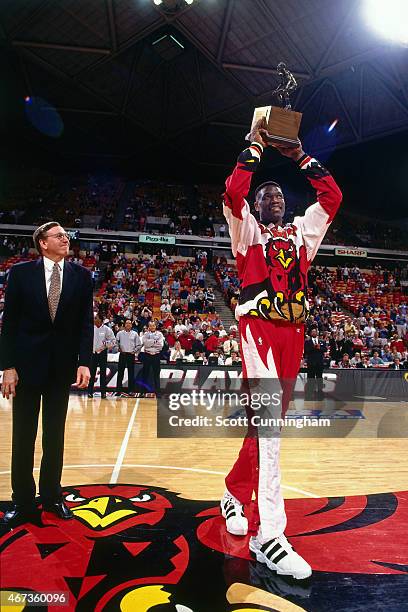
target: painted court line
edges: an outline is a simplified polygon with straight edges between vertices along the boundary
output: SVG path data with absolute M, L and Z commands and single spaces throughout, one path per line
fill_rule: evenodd
M 122 443 L 117 459 L 116 463 L 114 467 L 110 481 L 110 484 L 116 484 L 117 482 L 120 471 L 126 452 L 130 436 L 132 430 L 138 407 L 140 402 L 140 397 L 136 401 L 132 414 L 129 420 L 128 426 L 124 437 Z
M 192 468 L 176 466 L 172 466 L 149 464 L 122 464 L 120 468 L 143 468 L 169 470 L 186 471 L 215 475 L 219 475 L 225 477 L 226 473 L 222 472 L 197 468 Z M 117 464 L 86 464 L 64 465 L 64 470 L 68 469 L 89 468 L 107 468 L 116 467 Z M 318 498 L 322 496 L 291 486 L 282 484 L 281 487 L 288 490 L 301 494 L 307 497 L 319 499 Z M 10 474 L 10 470 L 0 471 L 0 475 L 5 475 Z M 39 471 L 39 468 L 34 468 L 34 471 Z M 114 484 L 118 481 L 112 482 L 112 479 L 110 484 Z

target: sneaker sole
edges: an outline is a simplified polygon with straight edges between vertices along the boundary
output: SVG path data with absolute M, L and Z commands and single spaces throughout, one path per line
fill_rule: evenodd
M 246 536 L 248 533 L 248 523 L 246 517 L 244 517 L 247 523 L 246 529 L 236 530 L 229 528 L 228 527 L 228 523 L 226 518 L 226 514 L 221 504 L 220 506 L 222 515 L 226 522 L 226 528 L 228 532 L 229 533 L 233 535 L 240 536 Z
M 295 572 L 285 571 L 280 568 L 266 557 L 260 550 L 251 545 L 250 541 L 249 546 L 250 551 L 256 556 L 256 560 L 261 563 L 265 564 L 270 570 L 275 572 L 280 575 L 292 576 L 294 578 L 298 580 L 302 580 L 307 578 L 312 575 L 312 569 L 302 572 Z

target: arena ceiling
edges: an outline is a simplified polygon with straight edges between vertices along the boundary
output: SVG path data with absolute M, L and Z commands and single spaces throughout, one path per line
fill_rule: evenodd
M 292 101 L 293 107 L 303 113 L 301 136 L 310 142 L 309 149 L 341 148 L 404 130 L 408 128 L 408 49 L 384 42 L 369 30 L 361 15 L 361 0 L 196 0 L 189 6 L 182 0 L 166 0 L 158 7 L 150 0 L 2 0 L 0 4 L 0 33 L 6 80 L 13 104 L 8 103 L 9 117 L 3 129 L 13 137 L 67 156 L 104 156 L 130 160 L 174 158 L 205 166 L 229 165 L 242 145 L 255 106 L 272 103 L 271 93 L 277 85 L 276 64 L 284 60 L 297 79 L 299 87 Z M 40 97 L 60 114 L 64 130 L 57 138 L 42 135 L 29 124 L 24 111 L 24 96 Z M 339 122 L 331 134 L 326 129 L 336 118 Z

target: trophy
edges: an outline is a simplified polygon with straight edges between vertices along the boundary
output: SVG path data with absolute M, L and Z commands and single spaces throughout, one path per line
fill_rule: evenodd
M 297 83 L 292 73 L 288 70 L 283 62 L 280 62 L 277 67 L 277 72 L 280 78 L 280 82 L 278 86 L 272 93 L 278 100 L 280 106 L 265 106 L 255 108 L 251 126 L 251 131 L 259 119 L 265 116 L 267 136 L 264 139 L 271 144 L 279 144 L 288 147 L 294 147 L 298 146 L 298 135 L 302 114 L 291 109 L 290 95 L 297 87 Z M 250 138 L 250 132 L 246 137 L 248 141 Z

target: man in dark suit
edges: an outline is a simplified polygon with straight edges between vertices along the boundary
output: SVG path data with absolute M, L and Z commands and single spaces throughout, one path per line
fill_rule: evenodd
M 388 365 L 389 369 L 398 370 L 405 370 L 406 368 L 405 363 L 402 363 L 400 359 L 397 356 L 389 366 Z
M 305 391 L 305 395 L 306 399 L 312 399 L 316 392 L 317 394 L 317 399 L 322 399 L 323 387 L 323 383 L 322 374 L 323 376 L 324 355 L 327 350 L 327 344 L 319 339 L 317 328 L 313 328 L 310 333 L 310 338 L 305 341 L 304 353 L 307 360 L 307 375 L 308 379 Z
M 43 510 L 50 511 L 62 518 L 72 518 L 72 514 L 62 499 L 60 481 L 62 472 L 65 423 L 71 384 L 76 381 L 78 388 L 86 389 L 90 376 L 89 367 L 92 353 L 93 331 L 93 310 L 92 281 L 90 273 L 81 266 L 64 261 L 69 251 L 69 239 L 63 228 L 56 222 L 49 222 L 36 229 L 33 236 L 35 245 L 41 256 L 38 260 L 17 264 L 11 268 L 6 292 L 1 340 L 1 359 L 0 366 L 3 370 L 2 393 L 5 398 L 13 397 L 13 427 L 11 476 L 14 506 L 3 516 L 3 522 L 14 525 L 36 514 L 35 494 L 36 488 L 33 476 L 34 450 L 40 405 L 42 399 L 43 453 L 40 470 L 39 489 Z

